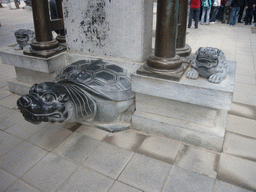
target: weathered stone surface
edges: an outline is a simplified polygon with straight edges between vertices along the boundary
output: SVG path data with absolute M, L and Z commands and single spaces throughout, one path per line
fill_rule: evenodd
M 152 29 L 153 7 L 153 0 L 132 0 L 128 1 L 124 0 L 114 1 L 95 0 L 85 1 L 81 0 L 74 3 L 67 0 L 63 1 L 64 22 L 67 32 L 66 36 L 68 49 L 68 52 L 78 52 L 89 55 L 96 55 L 100 57 L 112 57 L 140 62 L 145 60 L 147 55 L 151 53 Z

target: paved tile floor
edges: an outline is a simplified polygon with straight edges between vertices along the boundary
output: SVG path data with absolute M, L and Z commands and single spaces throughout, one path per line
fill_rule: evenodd
M 55 124 L 43 123 L 36 126 L 26 122 L 17 111 L 16 102 L 18 96 L 9 92 L 7 85 L 8 79 L 16 77 L 13 67 L 0 63 L 0 191 L 22 191 L 26 192 L 33 191 L 93 191 L 100 192 L 104 191 L 115 192 L 163 191 L 186 192 L 237 192 L 256 191 L 256 86 L 255 82 L 256 48 L 256 34 L 252 34 L 250 27 L 240 24 L 232 27 L 225 24 L 218 23 L 209 25 L 200 25 L 198 29 L 188 28 L 187 43 L 192 47 L 193 52 L 201 46 L 210 46 L 217 47 L 224 51 L 228 60 L 235 60 L 237 64 L 235 90 L 231 111 L 228 116 L 227 129 L 223 152 L 219 153 L 161 137 L 131 130 L 117 133 L 110 133 L 88 126 L 73 124 Z M 12 10 L 7 6 L 0 10 L 0 21 L 2 25 L 0 29 L 0 50 L 15 43 L 13 35 L 14 31 L 20 28 L 33 28 L 31 11 L 30 7 L 18 10 Z

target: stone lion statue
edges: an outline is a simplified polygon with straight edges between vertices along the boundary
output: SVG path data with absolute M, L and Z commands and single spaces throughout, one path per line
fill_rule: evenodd
M 18 45 L 13 48 L 16 50 L 29 50 L 30 48 L 30 44 L 32 41 L 32 40 L 35 36 L 35 35 L 34 31 L 27 29 L 21 29 L 17 30 L 14 34 L 16 38 L 16 40 L 18 44 Z
M 222 82 L 227 76 L 227 67 L 226 60 L 225 56 L 223 52 L 217 48 L 207 47 L 200 47 L 196 52 L 192 61 L 192 66 L 191 70 L 187 72 L 186 77 L 190 79 L 196 79 L 200 76 L 207 78 L 209 82 L 218 84 Z

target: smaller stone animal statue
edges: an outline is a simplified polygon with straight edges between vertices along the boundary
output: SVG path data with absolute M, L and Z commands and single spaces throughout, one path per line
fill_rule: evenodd
M 25 29 L 21 29 L 17 30 L 14 34 L 16 38 L 16 40 L 18 44 L 18 45 L 13 48 L 16 50 L 29 50 L 30 48 L 30 43 L 31 43 L 33 38 L 35 37 L 35 33 L 33 31 Z
M 45 82 L 33 85 L 27 95 L 24 95 L 18 99 L 17 103 L 18 107 L 26 120 L 32 123 L 37 124 L 44 122 L 76 122 L 88 124 L 89 123 L 106 130 L 111 131 L 117 131 L 128 128 L 130 125 L 131 116 L 135 109 L 134 102 L 134 94 L 131 90 L 131 75 L 127 70 L 116 65 L 104 62 L 101 60 L 93 60 L 89 61 L 85 60 L 80 60 L 64 68 L 57 76 L 55 82 Z
M 196 52 L 192 61 L 192 66 L 191 70 L 187 72 L 186 77 L 192 79 L 196 79 L 200 76 L 199 75 L 209 79 L 207 80 L 210 82 L 219 84 L 220 83 L 227 77 L 227 68 L 226 59 L 224 53 L 220 50 L 216 48 L 208 47 L 200 47 Z

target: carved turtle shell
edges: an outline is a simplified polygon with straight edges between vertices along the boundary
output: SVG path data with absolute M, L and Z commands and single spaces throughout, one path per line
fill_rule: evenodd
M 79 85 L 79 87 L 83 89 L 92 95 L 95 95 L 104 99 L 116 101 L 121 101 L 130 99 L 134 98 L 134 94 L 131 90 L 131 74 L 127 70 L 116 65 L 115 64 L 107 63 L 101 60 L 79 60 L 64 68 L 58 75 L 55 80 L 56 82 L 61 83 L 67 83 Z

